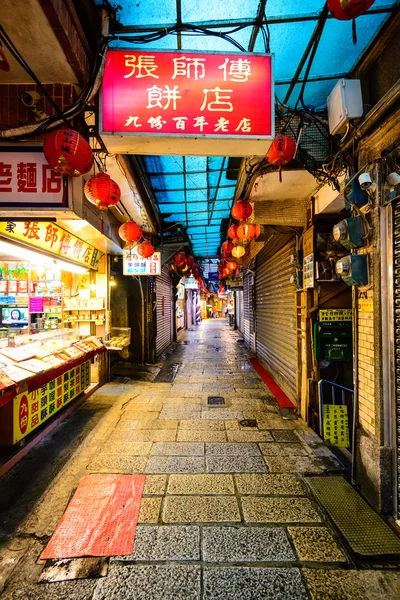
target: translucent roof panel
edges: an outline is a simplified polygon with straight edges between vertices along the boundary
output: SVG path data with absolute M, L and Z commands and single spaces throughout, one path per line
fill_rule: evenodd
M 275 91 L 278 99 L 290 107 L 298 105 L 302 83 L 308 64 L 307 54 L 326 0 L 249 0 L 245 3 L 231 0 L 220 2 L 213 0 L 137 0 L 119 0 L 112 5 L 120 5 L 117 15 L 117 23 L 111 31 L 116 38 L 109 43 L 113 46 L 153 50 L 173 50 L 240 53 L 242 48 L 247 52 L 265 53 L 267 44 L 274 57 L 274 73 Z M 153 200 L 161 216 L 170 224 L 177 223 L 185 227 L 195 255 L 214 259 L 225 236 L 225 230 L 221 230 L 221 220 L 226 226 L 235 192 L 236 180 L 227 178 L 229 157 L 179 156 L 140 156 L 138 160 Z M 367 13 L 356 20 L 358 42 L 353 45 L 351 21 L 339 21 L 329 15 L 325 23 L 324 28 L 303 93 L 304 104 L 315 110 L 326 109 L 326 100 L 338 79 L 349 75 L 391 15 L 390 9 L 397 4 L 396 0 L 376 0 Z M 263 19 L 263 30 L 258 27 L 260 14 Z M 181 28 L 190 26 L 198 28 L 189 32 Z M 102 4 L 103 0 L 95 0 L 96 4 Z M 229 175 L 235 177 L 230 167 Z

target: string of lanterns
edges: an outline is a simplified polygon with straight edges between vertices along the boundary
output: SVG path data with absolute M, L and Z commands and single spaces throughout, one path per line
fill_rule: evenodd
M 187 276 L 191 275 L 197 282 L 201 291 L 209 295 L 209 292 L 206 287 L 203 279 L 200 274 L 200 270 L 194 259 L 190 254 L 188 257 L 184 251 L 180 251 L 174 255 L 173 259 L 173 263 L 171 266 L 172 269 L 176 271 L 180 271 L 183 275 Z

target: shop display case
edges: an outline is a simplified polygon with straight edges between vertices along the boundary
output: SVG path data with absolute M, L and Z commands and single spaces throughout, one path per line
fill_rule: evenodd
M 110 333 L 105 341 L 105 345 L 108 350 L 115 350 L 119 351 L 128 346 L 129 346 L 131 339 L 131 328 L 111 328 Z

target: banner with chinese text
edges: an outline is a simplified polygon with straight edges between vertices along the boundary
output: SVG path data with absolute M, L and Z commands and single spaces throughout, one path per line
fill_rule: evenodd
M 161 275 L 161 252 L 155 252 L 152 256 L 146 259 L 137 254 L 125 255 L 123 258 L 123 274 L 126 275 L 140 276 Z
M 273 109 L 272 61 L 270 54 L 243 54 L 174 52 L 122 49 L 112 49 L 107 52 L 106 66 L 102 86 L 101 113 L 101 132 L 106 133 L 117 133 L 121 135 L 165 135 L 230 138 L 271 138 L 274 134 Z
M 348 414 L 348 407 L 345 405 L 337 405 L 323 404 L 323 434 L 325 443 L 330 446 L 349 448 L 350 447 Z
M 54 208 L 67 206 L 67 182 L 51 168 L 46 159 L 41 148 L 24 148 L 8 147 L 0 150 L 0 206 L 39 208 Z
M 0 222 L 0 235 L 4 236 L 8 239 L 13 239 L 52 253 L 62 258 L 66 258 L 90 268 L 97 269 L 102 253 L 101 251 L 67 231 L 55 223 L 42 221 L 14 221 L 10 220 L 5 222 Z
M 73 368 L 39 388 L 30 392 L 26 391 L 19 394 L 13 400 L 14 421 L 13 430 L 13 443 L 17 443 L 75 398 L 89 386 L 90 382 L 90 360 Z

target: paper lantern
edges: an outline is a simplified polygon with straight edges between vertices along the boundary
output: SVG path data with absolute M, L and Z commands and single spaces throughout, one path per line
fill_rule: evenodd
M 105 211 L 110 207 L 116 205 L 120 199 L 121 193 L 118 184 L 114 181 L 111 178 L 108 174 L 101 172 L 91 178 L 85 183 L 84 190 L 86 198 L 100 210 Z
M 155 250 L 151 243 L 147 241 L 144 241 L 139 245 L 137 249 L 137 253 L 142 257 L 144 258 L 148 258 L 152 256 L 153 255 Z
M 78 132 L 72 129 L 59 129 L 47 134 L 44 141 L 43 150 L 46 159 L 52 168 L 63 177 L 75 177 L 83 175 L 87 173 L 91 170 L 94 159 L 90 145 Z
M 232 261 L 231 261 L 227 263 L 227 267 L 226 268 L 232 271 L 232 272 L 236 270 L 238 266 L 236 262 Z
M 228 230 L 227 234 L 229 238 L 233 239 L 238 237 L 237 234 L 237 225 L 235 224 L 233 224 Z
M 255 235 L 256 231 L 254 226 L 250 224 L 241 224 L 237 229 L 237 237 L 240 239 L 250 239 L 254 237 L 255 237 Z
M 351 20 L 356 18 L 363 14 L 374 4 L 375 0 L 328 0 L 328 7 L 331 13 L 336 19 L 341 20 Z
M 221 249 L 222 253 L 229 254 L 230 254 L 234 246 L 233 246 L 232 242 L 228 241 L 226 241 L 222 244 Z
M 181 252 L 176 253 L 173 259 L 175 263 L 176 264 L 178 265 L 184 263 L 186 260 L 186 255 L 183 251 L 179 251 Z
M 240 221 L 243 221 L 250 217 L 253 211 L 251 204 L 246 200 L 239 199 L 236 204 L 232 207 L 231 212 L 232 217 Z
M 236 258 L 240 258 L 244 256 L 245 252 L 246 252 L 244 247 L 242 246 L 236 246 L 232 251 L 232 255 Z
M 191 267 L 195 264 L 195 260 L 193 256 L 188 256 L 186 260 L 187 260 L 187 264 Z
M 230 269 L 226 268 L 224 268 L 223 272 L 223 276 L 225 277 L 229 277 L 232 273 L 232 271 Z
M 129 244 L 133 244 L 134 242 L 138 242 L 143 236 L 142 230 L 139 225 L 132 220 L 130 220 L 120 225 L 118 232 L 120 237 Z
M 282 166 L 292 161 L 296 152 L 296 143 L 291 137 L 283 134 L 278 134 L 275 138 L 266 156 L 266 158 L 269 163 L 279 167 L 279 178 L 282 182 L 281 169 Z

